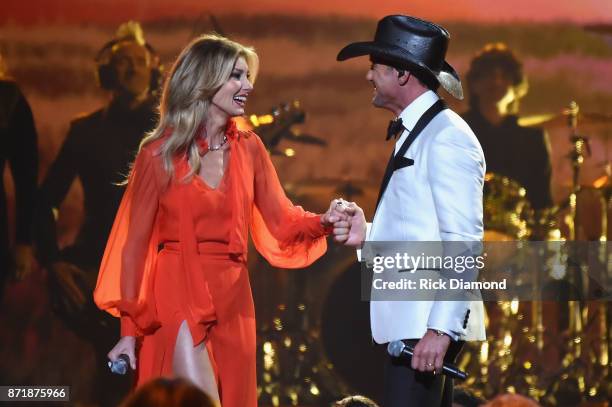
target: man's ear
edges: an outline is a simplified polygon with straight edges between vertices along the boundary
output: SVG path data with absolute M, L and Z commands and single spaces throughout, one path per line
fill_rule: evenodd
M 398 70 L 398 82 L 400 86 L 405 86 L 408 82 L 410 78 L 410 74 L 408 71 L 402 70 Z

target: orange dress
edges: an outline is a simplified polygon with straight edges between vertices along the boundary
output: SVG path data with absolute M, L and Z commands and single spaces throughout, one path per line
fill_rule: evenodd
M 184 320 L 188 324 L 195 347 L 204 341 L 214 368 L 223 407 L 253 407 L 257 405 L 256 370 L 255 314 L 246 264 L 246 257 L 249 229 L 256 248 L 273 266 L 288 268 L 303 268 L 318 259 L 326 250 L 325 230 L 320 223 L 320 217 L 292 204 L 285 195 L 265 147 L 256 134 L 237 130 L 234 122 L 229 120 L 226 132 L 230 151 L 229 164 L 218 187 L 212 190 L 197 174 L 185 182 L 189 167 L 185 156 L 174 159 L 175 175 L 171 181 L 166 174 L 159 151 L 164 138 L 145 145 L 137 157 L 104 254 L 93 299 L 99 307 L 121 318 L 121 335 L 139 336 L 137 386 L 155 377 L 172 375 L 172 361 L 178 329 Z M 199 142 L 200 154 L 207 152 L 206 142 Z

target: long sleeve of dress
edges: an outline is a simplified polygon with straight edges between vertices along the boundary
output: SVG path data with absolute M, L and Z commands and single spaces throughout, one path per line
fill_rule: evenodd
M 155 311 L 151 301 L 147 296 L 152 291 L 148 290 L 157 255 L 156 219 L 159 200 L 159 183 L 155 166 L 156 162 L 150 151 L 145 148 L 139 153 L 129 178 L 128 185 L 123 197 L 114 222 L 102 261 L 94 294 L 94 300 L 99 307 L 115 316 L 121 316 L 121 335 L 136 336 L 156 327 Z
M 259 137 L 255 136 L 256 144 L 254 155 L 254 203 L 251 229 L 253 241 L 257 249 L 273 266 L 285 268 L 300 268 L 308 266 L 325 253 L 327 246 L 325 231 L 320 222 L 320 216 L 306 211 L 299 206 L 294 205 L 287 197 L 281 185 L 269 155 Z

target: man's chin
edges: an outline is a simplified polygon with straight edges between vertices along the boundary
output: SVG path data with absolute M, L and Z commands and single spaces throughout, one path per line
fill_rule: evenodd
M 383 108 L 384 106 L 385 105 L 375 98 L 373 98 L 371 102 L 374 107 L 379 108 Z

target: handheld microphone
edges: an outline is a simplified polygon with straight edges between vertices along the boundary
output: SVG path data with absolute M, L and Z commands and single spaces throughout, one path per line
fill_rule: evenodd
M 108 361 L 108 365 L 112 373 L 120 375 L 124 375 L 127 373 L 130 362 L 129 357 L 125 354 L 120 354 L 115 361 Z
M 397 341 L 389 342 L 387 349 L 389 355 L 400 358 L 404 358 L 411 362 L 413 356 L 414 348 L 405 344 L 403 341 L 399 340 Z M 444 363 L 442 369 L 444 374 L 450 377 L 455 378 L 461 380 L 465 380 L 468 376 L 467 372 L 462 371 L 454 365 L 448 363 Z

